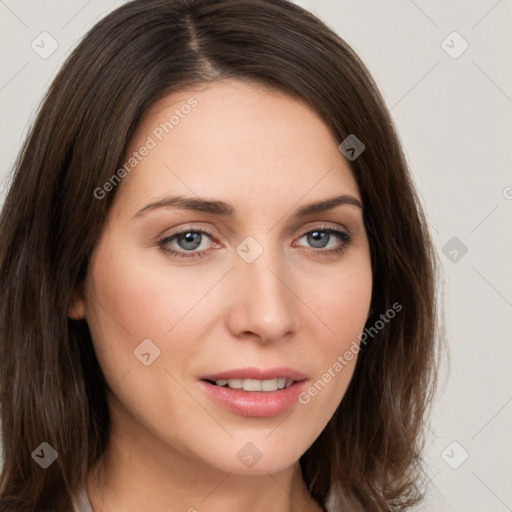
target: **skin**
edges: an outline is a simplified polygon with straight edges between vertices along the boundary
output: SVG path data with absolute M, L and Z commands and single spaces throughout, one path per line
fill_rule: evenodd
M 299 403 L 284 413 L 268 418 L 240 416 L 219 406 L 199 386 L 198 376 L 240 367 L 292 367 L 308 375 L 308 387 L 317 381 L 352 344 L 364 327 L 369 312 L 372 288 L 370 253 L 361 208 L 347 204 L 301 218 L 292 217 L 296 208 L 343 193 L 361 200 L 357 184 L 336 140 L 320 117 L 303 102 L 264 87 L 237 81 L 224 81 L 167 95 L 147 112 L 130 143 L 129 154 L 142 146 L 154 129 L 192 96 L 199 102 L 120 183 L 104 229 L 91 258 L 84 294 L 70 311 L 70 316 L 87 319 L 97 356 L 107 382 L 112 424 L 110 443 L 101 463 L 91 470 L 86 486 L 94 511 L 138 511 L 238 512 L 242 510 L 277 512 L 320 511 L 305 488 L 297 461 L 323 430 L 339 404 L 352 377 L 356 356 L 306 406 Z M 231 218 L 172 207 L 155 209 L 136 215 L 145 206 L 172 194 L 221 200 L 232 205 L 237 213 Z M 164 252 L 158 241 L 184 228 L 212 230 L 213 236 L 203 235 L 200 247 L 188 252 L 203 252 L 204 258 L 177 259 Z M 340 254 L 320 255 L 318 245 L 304 234 L 324 226 L 349 232 L 352 240 Z M 235 248 L 249 235 L 264 249 L 252 264 L 239 257 Z M 133 353 L 143 339 L 149 339 L 160 349 L 160 356 L 146 367 Z M 254 444 L 263 456 L 253 467 L 245 467 L 236 454 L 248 441 Z M 188 247 L 181 236 L 166 245 L 185 254 Z M 326 248 L 338 248 L 344 242 L 332 234 Z

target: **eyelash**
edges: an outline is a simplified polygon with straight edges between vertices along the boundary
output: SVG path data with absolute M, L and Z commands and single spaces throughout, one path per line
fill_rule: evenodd
M 199 252 L 183 251 L 178 251 L 174 249 L 170 249 L 167 245 L 169 242 L 180 236 L 188 233 L 205 234 L 214 239 L 213 233 L 206 229 L 184 229 L 160 240 L 158 244 L 161 250 L 167 255 L 177 259 L 186 259 L 193 260 L 203 258 L 206 254 L 208 250 L 204 250 Z M 319 226 L 305 232 L 299 236 L 299 239 L 307 235 L 316 231 L 324 232 L 330 235 L 336 236 L 341 241 L 341 245 L 333 249 L 311 249 L 315 255 L 328 256 L 342 254 L 349 244 L 352 243 L 352 238 L 347 232 L 330 227 L 324 226 Z

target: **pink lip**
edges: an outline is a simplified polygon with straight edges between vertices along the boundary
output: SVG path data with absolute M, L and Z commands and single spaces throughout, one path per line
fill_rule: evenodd
M 307 379 L 307 375 L 296 370 L 284 367 L 279 367 L 266 369 L 262 369 L 253 367 L 248 367 L 224 371 L 219 373 L 202 376 L 199 378 L 202 380 L 209 380 L 214 381 L 218 380 L 241 379 L 269 380 L 280 377 L 296 381 L 300 381 Z
M 305 385 L 306 380 L 295 383 L 289 387 L 284 389 L 270 392 L 251 392 L 243 391 L 217 386 L 206 381 L 199 381 L 201 386 L 209 396 L 218 404 L 230 411 L 242 416 L 253 417 L 269 417 L 276 416 L 284 412 L 293 406 L 298 401 L 298 397 Z
M 270 417 L 279 415 L 289 409 L 298 401 L 298 397 L 306 383 L 308 377 L 304 373 L 288 368 L 281 367 L 268 369 L 245 368 L 230 370 L 201 377 L 199 384 L 211 399 L 229 411 L 246 417 Z M 279 377 L 294 380 L 294 384 L 285 389 L 269 392 L 251 392 L 217 386 L 207 381 L 211 381 L 235 379 L 245 379 L 268 380 Z

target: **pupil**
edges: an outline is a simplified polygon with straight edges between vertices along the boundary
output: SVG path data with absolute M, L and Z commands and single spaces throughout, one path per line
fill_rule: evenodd
M 189 250 L 197 248 L 200 244 L 200 233 L 196 233 L 188 232 L 183 235 L 184 243 L 185 244 L 179 244 L 181 245 L 183 249 L 189 249 Z
M 328 234 L 324 232 L 320 231 L 313 231 L 309 236 L 311 240 L 310 241 L 311 245 L 316 248 L 322 248 L 326 246 Z

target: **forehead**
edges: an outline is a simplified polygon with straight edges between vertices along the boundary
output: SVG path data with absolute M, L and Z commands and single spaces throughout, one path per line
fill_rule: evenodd
M 359 192 L 348 163 L 337 149 L 339 143 L 318 114 L 302 101 L 277 91 L 254 84 L 230 80 L 185 89 L 170 94 L 159 100 L 147 111 L 130 142 L 125 161 L 131 170 L 123 181 L 121 195 L 134 203 L 171 193 L 178 194 L 221 197 L 232 203 L 254 204 L 260 202 L 296 202 L 303 196 L 308 195 L 308 199 L 327 195 L 331 196 L 336 192 L 351 194 L 359 198 Z

